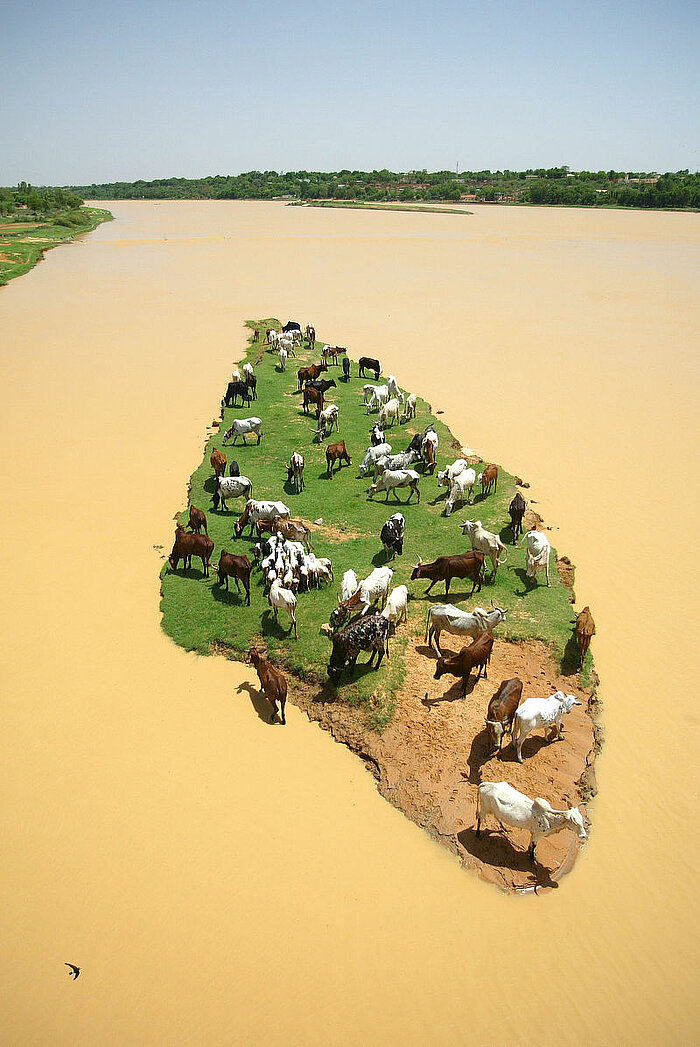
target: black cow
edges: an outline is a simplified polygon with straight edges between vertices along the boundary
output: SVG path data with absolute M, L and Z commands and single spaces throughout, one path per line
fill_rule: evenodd
M 305 388 L 312 388 L 325 394 L 331 387 L 337 387 L 335 380 L 331 379 L 319 379 L 315 380 L 309 380 L 305 382 Z
M 389 621 L 380 614 L 374 614 L 349 626 L 342 632 L 335 631 L 331 635 L 333 648 L 327 669 L 328 674 L 332 681 L 336 682 L 346 664 L 350 666 L 350 676 L 354 674 L 356 660 L 361 650 L 372 651 L 368 664 L 371 665 L 376 652 L 378 658 L 375 668 L 379 668 L 385 653 L 389 657 L 388 647 Z
M 345 355 L 342 360 L 343 380 L 347 382 L 350 380 L 350 359 Z
M 254 373 L 246 377 L 244 381 L 251 394 L 252 399 L 257 399 L 257 377 Z
M 235 460 L 231 460 L 229 467 L 229 477 L 240 477 L 240 469 L 238 464 Z
M 526 507 L 526 502 L 518 491 L 510 503 L 508 511 L 511 521 L 511 526 L 513 537 L 514 544 L 523 530 L 522 522 Z
M 376 359 L 364 357 L 361 357 L 358 363 L 358 372 L 360 377 L 366 377 L 365 370 L 372 371 L 376 382 L 377 381 L 381 372 L 381 367 L 380 362 Z
M 225 407 L 236 406 L 235 401 L 237 396 L 241 396 L 241 407 L 246 400 L 248 407 L 251 403 L 251 395 L 248 387 L 246 383 L 242 381 L 231 381 L 228 384 L 224 399 Z
M 301 333 L 301 328 L 299 323 L 289 320 L 282 328 L 282 333 L 290 333 L 296 331 Z

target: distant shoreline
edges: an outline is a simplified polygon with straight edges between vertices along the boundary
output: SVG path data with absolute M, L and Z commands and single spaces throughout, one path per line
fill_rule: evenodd
M 414 212 L 423 212 L 437 214 L 456 214 L 469 215 L 474 213 L 466 209 L 443 206 L 434 206 L 418 204 L 384 203 L 369 203 L 353 201 L 289 201 L 286 206 L 333 208 L 342 208 L 351 209 Z
M 111 212 L 100 208 L 90 207 L 80 209 L 85 212 L 85 221 L 79 225 L 65 226 L 56 224 L 50 219 L 21 222 L 0 222 L 0 287 L 32 270 L 43 258 L 46 251 L 82 235 L 92 231 L 104 222 L 114 220 Z

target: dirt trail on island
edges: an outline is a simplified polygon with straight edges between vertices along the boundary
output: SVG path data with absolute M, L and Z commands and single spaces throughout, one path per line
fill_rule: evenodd
M 0 422 L 5 519 L 19 540 L 2 559 L 4 889 L 2 1042 L 11 1045 L 338 1045 L 687 1043 L 697 1036 L 697 922 L 695 897 L 698 716 L 690 683 L 697 666 L 693 619 L 698 566 L 690 535 L 697 515 L 699 216 L 482 207 L 470 217 L 294 208 L 258 203 L 117 203 L 112 222 L 0 291 L 3 407 Z M 461 870 L 458 861 L 382 799 L 360 761 L 288 704 L 288 727 L 271 729 L 258 715 L 243 666 L 187 655 L 161 634 L 158 607 L 159 545 L 167 546 L 233 357 L 243 350 L 247 316 L 307 319 L 358 355 L 378 355 L 401 382 L 424 395 L 460 439 L 524 478 L 555 544 L 577 564 L 577 607 L 590 603 L 598 628 L 594 643 L 606 735 L 592 815 L 595 831 L 562 887 L 542 898 L 509 898 Z M 526 1021 L 502 991 L 504 969 L 530 1004 Z M 453 828 L 468 831 L 469 812 L 457 811 Z M 83 967 L 76 983 L 67 978 L 66 960 Z M 663 656 L 653 653 L 663 627 Z

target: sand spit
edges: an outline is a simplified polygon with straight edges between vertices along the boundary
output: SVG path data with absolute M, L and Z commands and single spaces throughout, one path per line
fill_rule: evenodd
M 700 240 L 696 215 L 489 207 L 468 218 L 290 207 L 275 203 L 110 203 L 115 220 L 2 290 L 0 302 L 2 400 L 0 469 L 6 522 L 20 533 L 19 553 L 0 557 L 3 688 L 2 782 L 4 827 L 1 1041 L 14 1047 L 142 1047 L 147 1044 L 321 1047 L 525 1044 L 618 1047 L 693 1043 L 697 1038 L 697 714 L 690 682 L 699 670 L 693 632 L 699 578 L 690 522 L 697 519 Z M 184 654 L 160 631 L 156 546 L 172 542 L 171 509 L 186 499 L 183 481 L 201 458 L 201 441 L 247 316 L 281 315 L 345 333 L 353 356 L 382 354 L 385 367 L 424 394 L 464 442 L 507 463 L 539 493 L 537 509 L 577 568 L 576 597 L 591 606 L 599 630 L 593 646 L 605 710 L 606 744 L 598 762 L 593 834 L 562 889 L 523 903 L 465 875 L 457 859 L 382 799 L 359 761 L 288 704 L 288 726 L 276 730 L 251 713 L 256 677 L 233 662 Z M 528 1000 L 527 1019 L 503 988 L 504 975 Z M 74 983 L 64 962 L 82 967 Z

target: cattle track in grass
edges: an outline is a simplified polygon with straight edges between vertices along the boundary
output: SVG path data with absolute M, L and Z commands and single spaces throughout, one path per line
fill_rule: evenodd
M 376 415 L 366 415 L 355 361 L 348 384 L 341 381 L 341 367 L 328 366 L 337 384 L 326 398 L 340 407 L 340 433 L 315 444 L 315 417 L 302 414 L 296 370 L 322 358 L 305 344 L 280 372 L 276 352 L 263 345 L 265 327 L 280 325 L 267 319 L 247 324 L 261 332 L 259 341 L 249 341 L 249 356 L 258 377 L 257 395 L 250 408 L 226 408 L 218 428 L 210 429 L 202 461 L 190 479 L 189 502 L 206 511 L 216 565 L 221 549 L 252 558 L 253 540 L 231 538 L 243 501 L 231 501 L 229 512 L 212 512 L 213 472 L 208 459 L 233 419 L 255 415 L 263 419 L 263 442 L 222 448 L 254 482 L 254 497 L 285 501 L 294 518 L 324 523 L 311 529 L 314 552 L 332 559 L 335 581 L 329 588 L 297 595 L 298 642 L 287 636 L 288 618 L 275 625 L 257 571 L 251 576 L 251 604 L 218 586 L 215 571 L 206 580 L 198 570 L 170 572 L 167 563 L 161 574 L 163 629 L 181 646 L 204 654 L 219 653 L 241 661 L 248 648 L 263 641 L 272 660 L 290 674 L 289 698 L 375 769 L 381 794 L 487 878 L 511 889 L 531 885 L 533 869 L 520 862 L 518 833 L 511 834 L 516 847 L 505 850 L 488 836 L 477 845 L 469 835 L 476 785 L 461 778 L 465 766 L 473 780 L 474 746 L 478 752 L 487 703 L 501 680 L 523 673 L 524 697 L 562 688 L 585 701 L 562 742 L 535 748 L 523 766 L 516 763 L 507 744 L 503 761 L 484 757 L 479 766 L 480 780 L 506 780 L 530 795 L 575 803 L 595 792 L 592 766 L 597 746 L 591 714 L 598 710 L 590 651 L 580 674 L 572 675 L 572 566 L 567 563 L 565 581 L 551 563 L 552 588 L 526 586 L 523 548 L 515 552 L 510 541 L 507 508 L 515 490 L 513 477 L 499 466 L 498 491 L 445 517 L 441 515 L 448 489 L 437 487 L 437 472 L 452 461 L 463 445 L 419 397 L 416 419 L 386 431 L 394 452 L 404 450 L 413 435 L 432 423 L 440 437 L 435 475 L 420 478 L 421 500 L 404 507 L 381 496 L 366 500 L 371 477 L 356 477 Z M 494 582 L 468 600 L 469 586 L 453 581 L 449 600 L 465 610 L 495 602 L 513 612 L 497 630 L 488 682 L 480 681 L 462 701 L 460 680 L 433 680 L 435 662 L 423 646 L 427 608 L 444 600 L 442 582 L 425 598 L 426 582 L 410 582 L 412 564 L 469 549 L 457 524 L 466 518 L 479 519 L 505 541 L 510 555 Z M 408 623 L 399 627 L 379 672 L 364 671 L 362 654 L 354 681 L 344 675 L 336 689 L 325 674 L 332 644 L 320 631 L 335 605 L 343 572 L 352 567 L 361 578 L 385 562 L 379 537 L 382 525 L 399 507 L 406 517 L 405 553 L 391 562 L 393 586 L 405 583 L 409 588 Z M 570 842 L 564 834 L 540 843 L 539 883 L 546 884 L 563 861 Z M 344 438 L 353 460 L 329 481 L 326 470 L 325 445 Z M 305 489 L 296 495 L 286 483 L 286 464 L 295 449 L 305 457 Z M 457 638 L 443 636 L 446 653 L 456 653 L 461 645 Z M 221 375 L 222 393 L 231 375 Z M 413 391 L 398 374 L 404 392 Z M 185 524 L 188 507 L 177 518 Z

